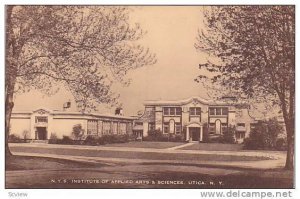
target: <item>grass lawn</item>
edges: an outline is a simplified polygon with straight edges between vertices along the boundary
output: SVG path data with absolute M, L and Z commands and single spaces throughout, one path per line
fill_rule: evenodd
M 182 161 L 186 160 L 203 161 L 247 161 L 266 160 L 270 159 L 268 157 L 254 156 L 237 156 L 233 155 L 213 154 L 193 154 L 171 153 L 161 153 L 151 152 L 129 151 L 115 151 L 105 150 L 75 149 L 70 149 L 64 148 L 66 149 L 54 148 L 40 148 L 16 146 L 14 147 L 10 147 L 12 152 L 24 152 L 33 153 L 38 151 L 38 153 L 65 155 L 93 157 L 118 158 L 137 159 L 160 160 L 177 160 Z
M 176 142 L 159 142 L 141 141 L 142 142 L 137 141 L 135 142 L 121 143 L 111 144 L 107 144 L 102 146 L 113 147 L 124 147 L 141 148 L 148 148 L 163 149 L 177 146 L 185 144 L 186 143 Z
M 181 148 L 183 150 L 196 150 L 213 151 L 241 151 L 243 147 L 243 145 L 241 144 L 231 144 L 213 143 L 194 143 L 196 144 L 192 145 Z
M 145 165 L 137 164 L 107 166 L 97 163 L 82 163 L 73 161 L 49 158 L 14 156 L 6 161 L 6 174 L 5 183 L 6 188 L 97 188 L 293 188 L 293 172 L 281 169 L 271 170 L 235 170 L 228 172 L 231 169 L 223 169 L 224 173 L 217 172 L 213 175 L 206 172 L 213 170 L 215 168 L 200 167 L 196 168 L 191 165 L 186 165 L 184 168 L 171 164 L 167 166 L 156 164 Z M 114 180 L 155 181 L 156 184 L 106 183 L 72 183 L 72 179 L 93 180 L 99 180 L 104 179 L 110 181 Z M 157 183 L 159 181 L 183 181 L 184 184 L 175 185 L 161 184 Z M 200 184 L 189 184 L 190 181 L 202 182 Z M 175 173 L 173 169 L 168 170 L 168 168 L 173 168 L 176 167 Z M 218 182 L 222 182 L 222 186 L 218 186 Z M 215 182 L 215 185 L 211 186 L 211 182 Z
M 80 162 L 68 160 L 52 158 L 42 157 L 19 156 L 18 156 L 15 155 L 6 160 L 6 171 L 26 170 L 45 169 L 64 169 L 69 168 L 90 167 L 98 167 L 101 165 L 99 164 L 84 162 Z

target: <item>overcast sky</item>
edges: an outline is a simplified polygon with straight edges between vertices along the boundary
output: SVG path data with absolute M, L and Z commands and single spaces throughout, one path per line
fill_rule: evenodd
M 198 96 L 207 98 L 206 92 L 201 85 L 194 81 L 195 77 L 199 74 L 198 64 L 205 61 L 205 56 L 196 50 L 194 47 L 198 30 L 202 25 L 202 7 L 189 6 L 157 7 L 142 6 L 134 9 L 131 20 L 140 23 L 141 27 L 148 32 L 141 42 L 144 45 L 149 47 L 152 52 L 156 53 L 157 57 L 157 64 L 137 69 L 128 73 L 128 78 L 132 79 L 131 84 L 127 87 L 123 87 L 119 85 L 115 85 L 115 91 L 121 95 L 119 102 L 123 104 L 123 108 L 126 115 L 135 115 L 138 111 L 143 109 L 143 101 L 150 100 L 162 99 L 166 100 L 183 99 L 193 96 Z M 50 97 L 44 95 L 36 91 L 32 91 L 28 93 L 16 96 L 15 101 L 15 110 L 32 110 L 41 107 L 45 107 L 51 109 L 57 109 L 61 110 L 63 103 L 73 98 L 62 88 L 58 93 Z M 100 112 L 113 112 L 113 111 L 100 106 Z M 74 102 L 72 109 L 76 111 Z

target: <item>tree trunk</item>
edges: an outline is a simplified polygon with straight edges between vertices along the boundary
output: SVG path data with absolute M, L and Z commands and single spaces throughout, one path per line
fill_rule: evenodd
M 288 118 L 286 123 L 285 121 L 286 126 L 287 136 L 287 146 L 288 144 L 287 152 L 285 168 L 291 170 L 295 169 L 294 168 L 294 117 L 290 117 L 289 120 Z
M 287 138 L 287 142 L 288 146 L 286 160 L 285 169 L 292 170 L 294 169 L 294 139 L 292 138 Z
M 12 110 L 14 105 L 13 100 L 13 89 L 11 92 L 11 90 L 6 92 L 5 107 L 5 154 L 6 158 L 8 158 L 13 154 L 10 151 L 8 144 L 8 142 L 10 131 L 10 122 Z M 8 86 L 6 87 L 10 87 L 12 86 Z M 8 90 L 10 89 L 8 88 L 7 88 Z

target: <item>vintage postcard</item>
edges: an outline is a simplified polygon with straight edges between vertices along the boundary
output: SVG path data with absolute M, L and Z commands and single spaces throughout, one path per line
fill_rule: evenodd
M 71 188 L 83 189 L 122 188 L 221 189 L 230 188 L 234 189 L 273 188 L 294 189 L 295 107 L 295 5 L 258 5 L 214 6 L 204 5 L 183 6 L 53 5 L 5 5 L 5 185 L 6 189 Z

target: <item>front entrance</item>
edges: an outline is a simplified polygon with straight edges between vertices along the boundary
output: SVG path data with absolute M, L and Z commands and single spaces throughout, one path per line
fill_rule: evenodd
M 35 138 L 39 140 L 47 140 L 47 128 L 45 127 L 36 127 L 36 137 Z
M 200 141 L 200 127 L 189 127 L 190 139 L 192 141 Z

